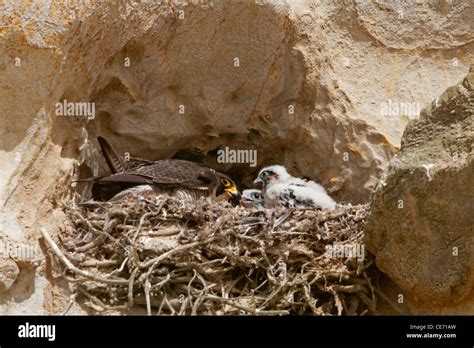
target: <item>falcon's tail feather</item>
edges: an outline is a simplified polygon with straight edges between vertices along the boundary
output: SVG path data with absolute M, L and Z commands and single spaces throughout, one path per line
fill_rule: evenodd
M 126 167 L 125 163 L 121 157 L 117 153 L 114 149 L 107 141 L 105 138 L 99 136 L 97 139 L 102 150 L 104 156 L 109 167 L 114 174 L 117 173 L 124 172 Z

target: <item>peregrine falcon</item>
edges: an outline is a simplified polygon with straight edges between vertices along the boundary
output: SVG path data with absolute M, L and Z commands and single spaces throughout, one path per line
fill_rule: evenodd
M 279 165 L 274 165 L 262 169 L 254 182 L 255 186 L 261 188 L 264 200 L 264 205 L 266 208 L 277 207 L 294 208 L 313 207 L 331 209 L 335 209 L 336 203 L 327 193 L 323 187 L 315 182 L 298 178 L 291 176 L 283 166 Z
M 264 201 L 263 196 L 260 190 L 254 189 L 247 189 L 242 192 L 241 205 L 247 208 L 255 208 L 259 210 L 264 208 Z
M 99 142 L 107 162 L 113 174 L 84 180 L 92 180 L 96 192 L 104 191 L 102 187 L 112 187 L 116 194 L 109 200 L 117 200 L 130 195 L 150 195 L 168 194 L 178 198 L 196 200 L 202 197 L 208 197 L 215 201 L 225 200 L 237 203 L 240 197 L 236 184 L 230 177 L 198 163 L 184 160 L 170 159 L 155 161 L 140 160 L 135 162 L 135 166 L 127 165 L 123 160 L 107 142 L 104 138 L 98 138 Z

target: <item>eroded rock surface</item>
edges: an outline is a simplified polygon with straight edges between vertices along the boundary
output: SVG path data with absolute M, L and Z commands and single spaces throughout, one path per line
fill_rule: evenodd
M 19 273 L 19 269 L 17 265 L 13 260 L 9 259 L 0 259 L 0 292 L 6 291 L 10 289 L 17 278 Z
M 472 30 L 474 12 L 471 3 L 454 2 L 444 5 L 415 2 L 402 8 L 405 17 L 401 23 L 398 8 L 390 2 L 344 1 L 181 1 L 40 2 L 5 1 L 0 12 L 0 232 L 16 241 L 37 245 L 40 226 L 55 230 L 62 226 L 65 218 L 58 206 L 71 192 L 70 183 L 74 175 L 88 176 L 105 170 L 105 164 L 97 148 L 96 135 L 105 136 L 121 152 L 154 160 L 168 158 L 185 149 L 197 149 L 205 162 L 222 171 L 229 172 L 248 185 L 259 166 L 274 163 L 284 164 L 292 174 L 311 178 L 322 183 L 337 201 L 366 202 L 386 163 L 397 150 L 404 127 L 416 114 L 397 113 L 388 115 L 381 110 L 388 102 L 426 104 L 465 75 L 474 56 Z M 258 149 L 258 167 L 215 163 L 216 151 L 226 146 L 235 149 Z M 96 118 L 55 116 L 55 104 L 64 101 L 95 103 Z M 40 313 L 56 306 L 30 306 L 32 313 Z M 38 290 L 30 296 L 44 296 Z
M 387 174 L 374 194 L 371 211 L 366 230 L 368 249 L 375 254 L 378 267 L 387 274 L 403 289 L 423 302 L 440 306 L 458 303 L 467 298 L 472 291 L 474 283 L 474 90 L 474 68 L 461 84 L 450 87 L 432 104 L 423 111 L 420 119 L 409 124 L 402 139 L 401 151 L 390 163 Z

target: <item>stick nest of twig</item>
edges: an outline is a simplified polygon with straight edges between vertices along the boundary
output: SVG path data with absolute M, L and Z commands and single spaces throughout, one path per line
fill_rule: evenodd
M 54 241 L 47 232 L 42 231 L 57 269 L 61 271 L 77 294 L 83 296 L 87 305 L 95 311 L 102 313 L 125 313 L 135 305 L 146 306 L 148 314 L 171 315 L 361 315 L 375 311 L 376 297 L 371 281 L 372 257 L 349 251 L 363 250 L 363 227 L 368 211 L 368 205 L 339 205 L 335 211 L 308 210 L 253 210 L 204 200 L 187 202 L 164 196 L 155 200 L 138 199 L 129 201 L 81 204 L 73 201 L 63 206 L 69 222 Z

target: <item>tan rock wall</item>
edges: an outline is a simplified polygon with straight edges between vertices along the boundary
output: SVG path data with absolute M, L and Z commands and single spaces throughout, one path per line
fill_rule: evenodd
M 197 148 L 206 155 L 205 162 L 215 166 L 215 150 L 223 146 L 239 149 L 257 148 L 259 165 L 277 163 L 285 164 L 293 174 L 313 178 L 329 188 L 335 198 L 356 203 L 366 201 L 385 164 L 397 149 L 408 117 L 381 116 L 381 104 L 391 101 L 426 104 L 464 76 L 473 57 L 472 28 L 472 4 L 454 2 L 448 7 L 415 2 L 404 10 L 406 23 L 400 24 L 398 9 L 391 2 L 375 3 L 359 0 L 340 2 L 320 0 L 309 1 L 211 1 L 195 5 L 190 2 L 91 2 L 87 1 L 45 2 L 6 1 L 0 15 L 0 232 L 11 239 L 37 243 L 40 225 L 56 230 L 65 218 L 57 208 L 59 198 L 67 198 L 72 174 L 80 162 L 83 175 L 98 172 L 104 164 L 97 152 L 95 138 L 99 134 L 106 137 L 121 151 L 151 159 L 169 157 L 183 148 Z M 95 120 L 54 116 L 54 104 L 65 99 L 76 102 L 96 102 Z M 232 172 L 248 184 L 254 170 L 247 165 L 227 166 L 218 169 Z M 180 115 L 180 105 L 184 105 L 185 113 Z M 130 57 L 130 67 L 123 65 Z
M 457 304 L 472 297 L 474 281 L 474 149 L 474 67 L 462 84 L 448 88 L 437 101 L 423 110 L 421 118 L 410 123 L 404 132 L 401 151 L 390 163 L 385 179 L 377 188 L 373 197 L 371 211 L 366 227 L 367 247 L 376 257 L 377 264 L 382 271 L 390 276 L 402 289 L 421 301 L 430 305 L 441 307 L 451 304 Z

